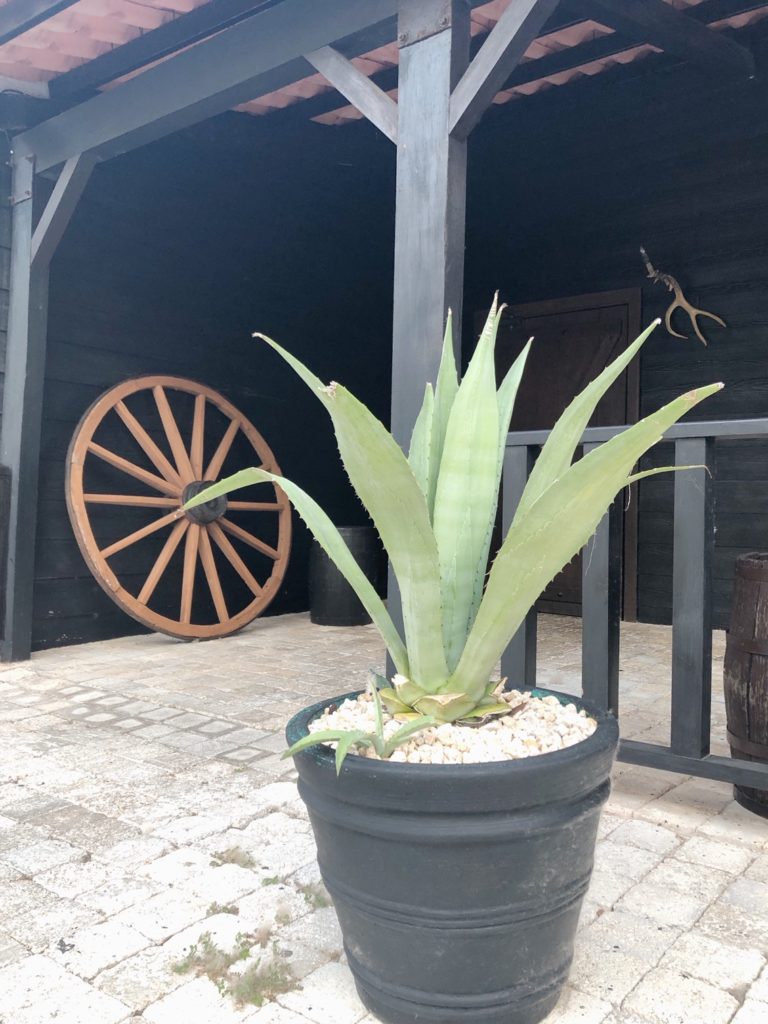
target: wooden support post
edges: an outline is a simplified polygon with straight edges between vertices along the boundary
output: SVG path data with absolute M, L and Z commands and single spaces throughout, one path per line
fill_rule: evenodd
M 395 235 L 392 390 L 392 431 L 398 442 L 406 448 L 428 381 L 436 381 L 445 319 L 449 306 L 454 312 L 454 343 L 460 355 L 465 225 L 466 175 L 466 142 L 449 137 L 450 93 L 469 62 L 469 9 L 466 0 L 401 0 L 398 27 L 400 50 L 398 97 L 398 142 Z
M 7 348 L 0 460 L 12 472 L 8 532 L 8 554 L 6 570 L 5 621 L 1 654 L 4 661 L 27 659 L 30 655 L 34 561 L 34 524 L 36 512 L 47 315 L 47 266 L 32 274 L 31 255 L 34 164 L 31 158 L 21 157 L 14 162 L 12 180 L 12 233 Z
M 501 657 L 501 676 L 509 679 L 511 686 L 515 688 L 534 688 L 536 683 L 537 623 L 537 611 L 533 607 Z M 506 537 L 534 463 L 535 448 L 527 445 L 507 447 L 505 454 L 502 483 L 502 537 Z
M 617 717 L 619 710 L 619 653 L 622 583 L 622 492 L 598 525 L 596 532 L 583 551 L 582 562 L 582 684 L 584 697 L 601 708 L 611 710 Z M 585 454 L 600 445 L 586 444 L 584 448 Z
M 0 436 L 0 464 L 9 467 L 11 478 L 5 594 L 5 618 L 0 657 L 4 662 L 27 659 L 31 650 L 36 519 L 48 308 L 48 273 L 50 260 L 71 216 L 94 163 L 86 156 L 73 157 L 65 166 L 33 234 L 34 160 L 27 156 L 16 156 L 13 163 L 11 264 L 6 365 L 2 425 Z
M 436 382 L 446 315 L 450 307 L 454 317 L 454 349 L 460 362 L 462 299 L 464 266 L 467 142 L 449 136 L 450 93 L 466 68 L 469 57 L 470 29 L 468 0 L 401 0 L 398 23 L 399 65 L 392 372 L 391 432 L 406 451 L 427 381 Z M 396 623 L 401 621 L 400 601 L 395 578 L 390 566 L 388 593 L 389 609 Z
M 709 755 L 710 741 L 712 628 L 711 623 L 711 570 L 714 541 L 712 492 L 708 469 L 691 469 L 676 473 L 674 488 L 673 598 L 671 737 L 671 749 L 676 754 L 699 758 Z M 713 441 L 709 438 L 699 437 L 677 440 L 675 444 L 675 463 L 679 466 L 694 465 L 713 466 Z

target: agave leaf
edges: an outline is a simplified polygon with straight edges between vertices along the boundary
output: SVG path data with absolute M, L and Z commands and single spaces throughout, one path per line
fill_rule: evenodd
M 416 733 L 437 724 L 437 720 L 433 716 L 425 715 L 414 719 L 405 724 L 392 735 L 385 745 L 380 756 L 385 759 L 391 756 L 395 749 Z
M 456 667 L 469 629 L 474 596 L 484 577 L 483 555 L 497 503 L 498 487 L 497 473 L 499 428 L 499 413 L 495 386 L 494 344 L 500 316 L 495 300 L 467 371 L 459 387 L 449 417 L 437 484 L 434 513 L 434 533 L 437 541 L 443 590 L 444 644 L 449 670 Z
M 259 335 L 282 356 L 323 402 L 332 419 L 342 461 L 355 490 L 367 509 L 381 537 L 399 584 L 406 641 L 411 676 L 426 689 L 435 689 L 444 683 L 448 673 L 443 646 L 434 640 L 443 635 L 439 561 L 426 500 L 403 452 L 383 425 L 346 388 L 333 384 L 326 388 L 306 367 L 269 338 Z
M 409 452 L 408 462 L 418 483 L 429 504 L 433 500 L 434 492 L 434 481 L 431 474 L 432 466 L 433 427 L 434 413 L 434 395 L 431 383 L 427 383 L 423 402 L 413 430 Z
M 414 703 L 416 710 L 423 714 L 433 715 L 436 719 L 442 722 L 449 722 L 467 716 L 476 706 L 478 701 L 461 692 L 450 692 L 452 693 L 434 694 L 426 695 Z
M 703 469 L 709 471 L 707 466 L 703 464 L 698 464 L 694 465 L 674 465 L 654 468 L 636 473 L 630 476 L 627 481 L 627 485 L 632 484 L 646 478 L 667 472 L 677 472 L 686 470 Z
M 502 703 L 479 704 L 474 709 L 463 716 L 462 721 L 477 718 L 493 717 L 509 713 L 509 705 L 505 702 Z
M 413 705 L 415 701 L 425 694 L 424 689 L 403 676 L 398 674 L 393 677 L 392 684 L 398 699 L 409 706 Z
M 379 690 L 380 697 L 390 714 L 394 716 L 405 714 L 409 714 L 413 711 L 410 706 L 399 699 L 394 689 L 389 688 Z
M 453 343 L 453 317 L 450 309 L 447 316 L 440 362 L 434 400 L 433 427 L 431 451 L 429 506 L 430 519 L 434 518 L 435 494 L 448 423 L 459 386 Z
M 373 699 L 375 711 L 376 727 L 376 735 L 379 741 L 377 747 L 384 742 L 382 703 L 376 679 L 376 673 L 369 673 L 369 691 Z
M 398 671 L 405 674 L 409 672 L 408 656 L 402 640 L 382 600 L 357 563 L 339 532 L 325 512 L 302 488 L 287 479 L 257 468 L 248 468 L 210 486 L 188 502 L 184 507 L 189 508 L 243 487 L 262 482 L 276 483 L 287 495 L 323 549 L 329 556 L 355 592 L 378 629 Z
M 481 601 L 485 583 L 485 576 L 495 521 L 503 467 L 506 440 L 517 394 L 533 339 L 528 342 L 507 373 L 499 389 L 497 397 L 499 412 L 499 433 L 496 475 L 494 486 L 495 501 L 487 526 L 486 537 L 480 557 L 479 566 L 483 571 L 476 573 L 474 591 L 469 616 L 468 627 L 473 624 Z
M 314 732 L 310 733 L 296 742 L 281 755 L 282 760 L 290 757 L 312 746 L 337 742 L 342 738 L 346 736 L 353 735 L 362 739 L 368 737 L 369 734 L 362 732 L 351 732 L 347 730 L 334 729 Z
M 368 733 L 357 731 L 342 732 L 337 741 L 335 761 L 337 775 L 339 775 L 344 761 L 352 746 L 361 746 L 366 747 L 374 744 L 375 737 Z
M 477 617 L 458 666 L 449 684 L 452 690 L 463 692 L 479 701 L 482 697 L 495 664 L 527 612 L 546 585 L 589 539 L 614 497 L 626 484 L 633 466 L 646 450 L 661 439 L 665 430 L 700 401 L 722 388 L 720 383 L 688 392 L 592 451 L 571 467 L 539 497 L 524 515 L 515 519 L 495 560 Z
M 596 406 L 602 397 L 617 379 L 659 323 L 658 318 L 616 359 L 573 400 L 558 420 L 551 432 L 536 461 L 516 512 L 516 517 L 521 517 L 538 499 L 547 488 L 565 473 L 572 462 L 574 454 Z

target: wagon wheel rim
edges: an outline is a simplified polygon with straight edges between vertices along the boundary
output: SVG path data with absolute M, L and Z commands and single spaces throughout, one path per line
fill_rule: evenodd
M 281 471 L 269 446 L 250 420 L 218 392 L 192 380 L 170 376 L 146 376 L 125 381 L 101 395 L 83 416 L 70 443 L 67 459 L 66 503 L 78 546 L 95 579 L 115 603 L 136 620 L 154 630 L 182 639 L 209 639 L 232 634 L 254 620 L 273 601 L 286 572 L 291 542 L 291 510 L 287 497 L 277 485 L 260 484 L 268 498 L 257 501 L 217 499 L 185 513 L 181 505 L 208 483 L 217 480 L 238 436 L 242 434 L 255 453 L 260 467 L 278 475 Z M 160 532 L 166 538 L 137 595 L 130 593 L 108 562 L 113 556 Z M 89 511 L 101 504 L 158 511 L 146 525 L 105 546 L 97 538 Z M 108 413 L 115 413 L 152 468 L 147 468 L 103 446 L 93 439 Z M 171 561 L 180 549 L 183 563 L 178 619 L 162 613 L 149 606 Z M 170 456 L 157 444 L 124 401 L 141 392 L 151 392 L 161 422 Z M 231 518 L 231 512 L 267 512 L 277 516 L 277 543 L 269 544 Z M 120 483 L 116 492 L 86 492 L 84 476 L 89 458 L 110 465 Z M 229 565 L 253 598 L 244 606 L 233 612 L 221 585 L 218 563 Z M 217 617 L 217 622 L 193 622 L 196 579 L 203 575 Z M 186 439 L 168 400 L 174 391 L 194 396 L 192 427 Z M 213 406 L 229 421 L 210 458 L 205 459 L 206 412 Z M 257 550 L 273 563 L 267 579 L 260 579 L 247 563 L 246 549 Z M 152 490 L 152 494 L 130 494 L 132 479 Z

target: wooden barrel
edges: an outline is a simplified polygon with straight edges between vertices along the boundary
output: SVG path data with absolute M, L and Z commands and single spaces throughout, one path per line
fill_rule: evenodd
M 768 763 L 768 553 L 751 553 L 737 558 L 730 627 L 727 639 L 724 666 L 724 689 L 728 728 L 728 735 L 732 756 L 744 760 Z M 738 803 L 756 813 L 768 818 L 768 791 L 736 786 L 733 792 Z

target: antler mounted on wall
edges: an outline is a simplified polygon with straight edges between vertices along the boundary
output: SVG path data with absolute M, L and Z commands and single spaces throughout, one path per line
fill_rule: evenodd
M 671 275 L 657 271 L 652 264 L 645 249 L 641 246 L 640 253 L 647 270 L 647 276 L 656 283 L 662 283 L 674 294 L 674 298 L 665 315 L 665 324 L 669 334 L 687 341 L 687 336 L 674 330 L 672 324 L 672 316 L 677 309 L 682 309 L 688 314 L 697 337 L 706 346 L 707 342 L 698 324 L 698 317 L 707 317 L 723 327 L 727 324 L 717 315 L 694 307 L 685 297 L 681 287 L 676 278 Z

